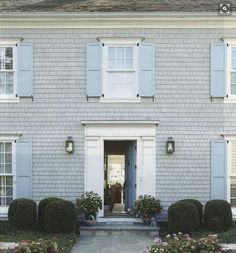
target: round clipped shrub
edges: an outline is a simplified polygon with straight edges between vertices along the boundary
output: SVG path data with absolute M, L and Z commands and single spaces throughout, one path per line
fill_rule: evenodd
M 44 227 L 46 231 L 47 232 L 56 233 L 60 233 L 64 232 L 65 233 L 69 233 L 74 231 L 76 227 L 77 217 L 77 212 L 74 203 L 70 202 L 71 201 L 60 200 L 56 200 L 51 202 L 46 206 L 45 210 L 44 223 Z
M 231 206 L 227 201 L 221 200 L 211 200 L 206 203 L 204 210 L 204 226 L 209 230 L 226 230 L 230 228 L 232 224 L 232 215 Z
M 54 197 L 47 197 L 49 198 L 45 198 L 40 201 L 38 207 L 38 224 L 39 228 L 43 230 L 44 228 L 44 223 L 45 209 L 48 204 L 53 201 L 58 200 L 62 200 L 62 199 Z
M 179 201 L 184 202 L 189 202 L 193 204 L 197 207 L 198 211 L 199 221 L 199 226 L 201 226 L 203 219 L 203 206 L 201 202 L 195 199 L 184 199 Z
M 190 233 L 196 230 L 199 226 L 199 219 L 197 207 L 193 203 L 185 201 L 178 201 L 170 206 L 168 210 L 168 228 L 170 233 L 179 233 L 177 232 Z
M 15 199 L 10 205 L 8 211 L 8 219 L 11 225 L 12 224 L 15 228 L 19 229 L 32 230 L 36 228 L 37 222 L 37 205 L 33 200 L 24 198 L 18 198 L 20 199 Z

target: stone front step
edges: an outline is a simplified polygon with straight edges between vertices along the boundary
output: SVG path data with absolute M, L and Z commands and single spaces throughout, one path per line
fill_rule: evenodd
M 159 234 L 159 227 L 153 227 L 147 226 L 141 223 L 137 223 L 126 221 L 109 221 L 105 222 L 97 222 L 94 226 L 91 222 L 91 224 L 84 225 L 80 227 L 80 235 L 83 236 L 93 236 L 91 235 L 98 236 L 121 235 L 139 235 L 158 236 Z
M 225 253 L 236 253 L 236 244 L 223 244 L 222 247 L 223 245 L 223 249 Z

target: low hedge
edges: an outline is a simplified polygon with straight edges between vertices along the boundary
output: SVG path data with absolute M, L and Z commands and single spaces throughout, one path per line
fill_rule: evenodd
M 60 200 L 56 200 L 51 202 L 46 206 L 45 210 L 44 223 L 44 227 L 46 231 L 46 232 L 53 233 L 67 233 L 74 232 L 76 227 L 77 217 L 77 212 L 74 203 L 70 202 L 71 201 Z
M 199 229 L 199 217 L 198 210 L 195 204 L 192 203 L 187 201 L 178 201 L 170 206 L 168 210 L 168 229 L 170 233 L 178 233 L 176 232 L 190 233 L 193 231 L 197 230 L 198 227 Z
M 10 224 L 12 224 L 15 228 L 19 229 L 32 230 L 36 229 L 37 223 L 37 205 L 33 200 L 24 198 L 18 198 L 20 199 L 16 199 L 10 204 L 8 212 L 8 217 Z
M 201 226 L 203 221 L 203 206 L 201 202 L 195 199 L 183 199 L 179 201 L 184 202 L 189 202 L 193 204 L 197 207 L 198 211 L 199 222 L 199 226 Z
M 49 198 L 45 198 L 40 201 L 38 207 L 38 227 L 42 230 L 44 230 L 44 219 L 46 206 L 51 202 L 57 200 L 62 200 L 62 199 L 54 197 L 47 197 Z
M 204 210 L 204 225 L 206 229 L 211 230 L 227 230 L 231 227 L 232 223 L 232 215 L 231 206 L 227 201 L 221 200 L 211 200 L 206 203 Z

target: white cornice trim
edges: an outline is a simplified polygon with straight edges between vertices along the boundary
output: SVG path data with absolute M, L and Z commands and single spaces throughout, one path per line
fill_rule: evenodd
M 218 16 L 217 13 L 169 13 L 114 13 L 52 13 L 2 13 L 0 17 L 0 28 L 236 28 L 236 15 L 228 16 Z
M 20 37 L 11 37 L 9 38 L 0 38 L 0 45 L 15 45 L 24 39 Z
M 84 125 L 103 125 L 110 124 L 108 125 L 115 124 L 113 125 L 128 124 L 133 124 L 138 125 L 142 124 L 149 125 L 157 125 L 161 122 L 159 121 L 120 121 L 116 120 L 118 121 L 110 120 L 112 121 L 81 121 L 81 124 Z

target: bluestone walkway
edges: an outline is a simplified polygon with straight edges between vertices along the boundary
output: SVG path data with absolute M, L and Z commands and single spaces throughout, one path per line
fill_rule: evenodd
M 143 253 L 143 248 L 144 250 L 145 246 L 150 245 L 153 241 L 154 237 L 143 236 L 133 235 L 112 235 L 110 236 L 81 236 L 79 240 L 77 242 L 72 249 L 71 253 Z

